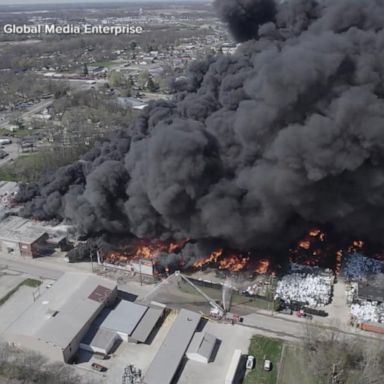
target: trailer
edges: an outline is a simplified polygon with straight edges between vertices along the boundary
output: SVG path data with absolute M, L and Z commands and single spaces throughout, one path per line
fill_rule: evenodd
M 237 348 L 234 352 L 225 378 L 225 384 L 235 384 L 236 382 L 236 375 L 242 355 L 242 351 L 238 349 Z
M 360 329 L 367 331 L 383 334 L 384 334 L 384 325 L 379 323 L 366 322 L 360 324 Z

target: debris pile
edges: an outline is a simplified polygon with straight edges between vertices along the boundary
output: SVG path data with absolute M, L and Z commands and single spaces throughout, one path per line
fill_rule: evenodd
M 306 303 L 310 306 L 319 306 L 328 304 L 331 300 L 333 283 L 334 283 L 334 276 L 330 274 L 324 275 L 303 274 L 299 273 L 293 273 L 283 277 L 277 284 L 276 295 L 279 298 L 288 303 L 295 301 Z
M 6 208 L 7 208 L 11 207 L 15 197 L 19 190 L 18 184 L 15 182 L 0 181 L 0 206 Z
M 351 315 L 361 322 L 373 322 L 384 323 L 384 303 L 379 304 L 378 302 L 363 301 L 360 303 L 356 303 L 351 305 Z
M 345 256 L 343 260 L 342 272 L 345 278 L 348 280 L 360 281 L 368 277 L 369 275 L 373 274 L 384 273 L 384 262 L 373 259 L 366 257 L 359 253 L 353 253 Z

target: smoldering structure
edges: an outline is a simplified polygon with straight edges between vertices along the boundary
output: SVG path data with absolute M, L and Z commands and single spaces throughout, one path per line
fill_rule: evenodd
M 191 239 L 218 244 L 244 250 L 286 246 L 312 223 L 331 226 L 337 232 L 381 240 L 384 228 L 384 3 L 379 0 L 340 0 L 318 1 L 296 0 L 280 2 L 269 0 L 216 0 L 215 5 L 221 18 L 241 44 L 235 55 L 221 55 L 191 64 L 186 80 L 175 82 L 177 92 L 173 100 L 153 102 L 129 129 L 99 144 L 80 160 L 45 177 L 36 185 L 24 186 L 17 198 L 27 203 L 22 214 L 40 219 L 67 219 L 75 223 L 80 233 L 89 237 L 105 234 L 153 239 Z

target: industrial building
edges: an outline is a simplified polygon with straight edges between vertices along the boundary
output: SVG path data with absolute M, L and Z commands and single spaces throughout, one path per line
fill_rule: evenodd
M 82 340 L 89 330 L 92 323 L 104 308 L 114 302 L 117 296 L 117 285 L 113 281 L 90 274 L 67 272 L 39 297 L 33 305 L 26 309 L 24 313 L 7 329 L 4 335 L 7 341 L 22 348 L 31 349 L 41 353 L 51 359 L 69 362 L 76 353 Z M 98 339 L 109 336 L 105 334 L 98 334 Z
M 16 216 L 9 216 L 0 221 L 0 252 L 9 256 L 24 256 L 33 258 L 39 256 L 39 246 L 45 244 L 49 236 L 43 227 L 35 225 L 34 223 L 29 220 Z
M 207 364 L 210 362 L 212 356 L 217 342 L 217 338 L 211 334 L 202 332 L 199 332 L 194 335 L 186 354 L 187 358 L 193 361 L 199 362 Z
M 182 360 L 185 354 L 193 336 L 201 320 L 201 316 L 194 312 L 188 310 L 182 309 L 174 322 L 165 339 L 154 358 L 144 376 L 143 384 L 170 384 L 175 376 Z
M 128 341 L 129 336 L 131 335 L 138 324 L 144 315 L 148 308 L 148 307 L 141 305 L 136 304 L 132 302 L 126 301 L 121 301 L 116 308 L 111 311 L 104 320 L 99 328 L 108 329 L 117 333 L 123 341 Z
M 127 301 L 121 300 L 114 309 L 104 309 L 92 325 L 88 332 L 81 341 L 80 348 L 92 352 L 106 355 L 110 352 L 114 345 L 119 340 L 132 343 L 146 343 L 152 333 L 156 328 L 162 318 L 164 312 L 164 308 L 146 306 Z

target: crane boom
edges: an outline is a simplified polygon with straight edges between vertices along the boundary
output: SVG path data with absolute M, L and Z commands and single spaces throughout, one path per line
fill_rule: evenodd
M 179 271 L 175 271 L 175 276 L 179 276 L 195 289 L 195 290 L 207 300 L 210 305 L 214 310 L 214 312 L 219 318 L 223 317 L 225 313 L 224 309 L 211 298 L 204 292 L 191 281 L 184 275 Z

